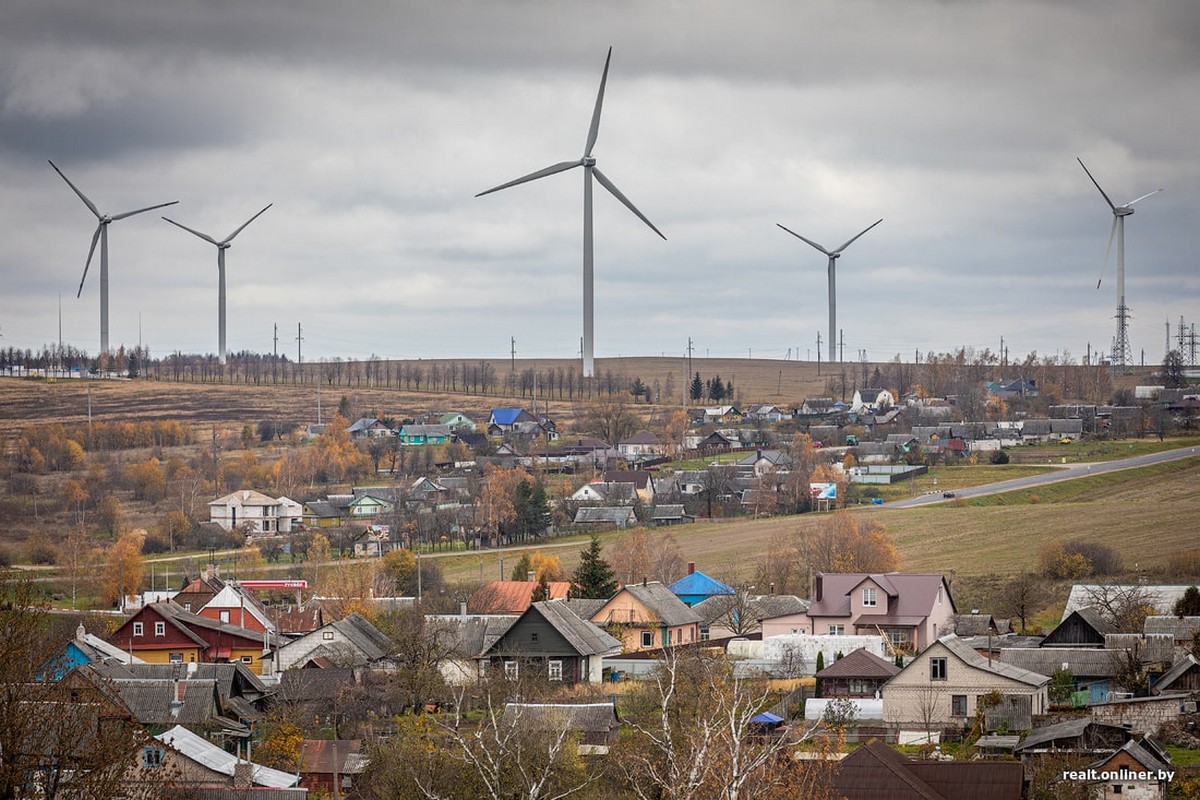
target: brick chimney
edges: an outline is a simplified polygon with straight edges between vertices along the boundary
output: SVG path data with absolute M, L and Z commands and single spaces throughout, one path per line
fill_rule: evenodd
M 691 575 L 695 573 L 695 562 L 688 562 L 687 567 L 687 574 Z
M 819 602 L 822 600 L 823 586 L 823 576 L 821 573 L 817 573 L 814 579 L 815 580 L 814 595 L 814 602 Z

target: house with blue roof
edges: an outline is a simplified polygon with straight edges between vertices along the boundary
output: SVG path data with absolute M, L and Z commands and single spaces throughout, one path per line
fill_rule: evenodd
M 519 407 L 517 408 L 493 408 L 489 417 L 488 427 L 490 433 L 493 428 L 502 432 L 512 430 L 520 423 L 536 423 L 537 421 L 530 413 Z
M 734 589 L 696 569 L 694 562 L 689 562 L 687 575 L 671 584 L 668 589 L 690 608 L 711 597 L 721 595 L 732 595 L 736 593 Z

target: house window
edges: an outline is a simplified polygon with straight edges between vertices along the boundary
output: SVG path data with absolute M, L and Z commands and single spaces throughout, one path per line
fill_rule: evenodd
M 943 604 L 943 591 L 941 586 L 939 585 L 936 596 L 936 601 L 939 606 Z
M 538 642 L 539 638 L 538 632 L 534 631 L 530 633 L 530 640 L 534 643 Z
M 648 648 L 653 646 L 653 633 L 650 631 L 641 631 L 641 647 Z
M 322 635 L 323 640 L 328 641 L 332 641 L 334 638 L 334 633 L 331 631 L 325 631 Z
M 703 641 L 707 641 L 710 636 L 710 628 L 706 626 L 702 626 L 699 630 L 700 640 Z
M 169 664 L 183 664 L 183 653 L 169 653 Z
M 844 624 L 831 624 L 828 631 L 829 635 L 844 635 L 845 631 L 845 627 Z
M 967 713 L 967 695 L 952 695 L 951 700 L 951 715 L 957 717 L 965 717 Z
M 219 613 L 219 621 L 223 623 L 230 623 L 230 610 L 220 610 Z
M 519 666 L 517 661 L 513 660 L 504 661 L 504 668 L 505 678 L 509 680 L 516 680 L 519 676 Z
M 944 657 L 934 657 L 930 659 L 930 680 L 947 680 L 947 659 Z
M 864 607 L 875 607 L 877 604 L 877 591 L 875 587 L 864 587 L 863 592 L 863 598 L 862 603 Z
M 253 664 L 253 656 L 241 656 L 240 660 L 242 664 Z
M 160 767 L 163 762 L 163 751 L 160 747 L 148 746 L 143 748 L 143 763 L 145 767 L 150 768 Z
M 140 637 L 144 635 L 144 623 L 140 622 L 133 622 L 133 636 Z
M 184 607 L 185 611 L 191 612 L 192 610 L 192 606 L 190 602 L 186 603 L 184 603 Z
M 561 660 L 550 660 L 548 663 L 548 679 L 551 681 L 562 681 L 563 677 L 563 666 Z

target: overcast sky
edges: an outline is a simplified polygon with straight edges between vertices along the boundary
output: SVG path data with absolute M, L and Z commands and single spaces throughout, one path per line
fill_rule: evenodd
M 826 257 L 776 227 L 778 222 L 832 249 L 882 216 L 884 222 L 852 245 L 838 263 L 838 320 L 848 361 L 971 347 L 998 349 L 1002 336 L 1011 354 L 1109 351 L 1115 333 L 1115 256 L 1096 290 L 1113 215 L 1076 161 L 1079 155 L 1117 204 L 1162 187 L 1126 221 L 1127 300 L 1134 361 L 1161 362 L 1167 323 L 1200 318 L 1200 3 L 1178 2 L 930 2 L 895 0 L 739 2 L 569 3 L 529 0 L 394 2 L 6 0 L 0 29 L 1 347 L 37 348 L 57 340 L 60 295 L 63 339 L 94 354 L 99 346 L 99 255 L 75 298 L 96 219 L 47 164 L 51 158 L 105 213 L 174 200 L 180 204 L 110 225 L 111 346 L 145 342 L 154 354 L 217 351 L 217 249 L 159 219 L 160 212 L 220 240 L 269 202 L 275 205 L 237 237 L 227 255 L 229 348 L 271 352 L 277 323 L 280 351 L 295 359 L 297 322 L 303 324 L 303 358 L 507 357 L 514 336 L 519 358 L 575 357 L 581 333 L 582 171 L 574 170 L 477 199 L 478 192 L 555 162 L 580 158 L 608 46 L 613 53 L 596 155 L 599 167 L 668 237 L 663 241 L 596 185 L 596 356 L 679 354 L 691 336 L 700 355 L 816 358 L 816 338 L 827 330 Z

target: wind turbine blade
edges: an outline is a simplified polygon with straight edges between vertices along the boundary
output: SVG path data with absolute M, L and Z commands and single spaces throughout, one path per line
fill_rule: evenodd
M 220 246 L 218 242 L 208 235 L 188 227 L 164 216 L 160 218 L 212 244 Z
M 579 166 L 583 166 L 583 159 L 561 162 L 484 191 L 477 194 L 475 197 L 480 197 L 494 192 L 560 172 Z
M 1112 223 L 1104 260 L 1097 284 L 1097 290 L 1101 287 L 1102 280 L 1107 268 L 1107 264 L 1118 224 L 1118 217 L 1114 216 Z
M 840 253 L 856 240 L 859 238 L 871 229 L 881 223 L 884 220 L 880 219 L 849 240 L 834 251 L 835 254 Z
M 827 256 L 831 256 L 834 255 L 817 243 L 789 229 L 781 224 L 777 223 L 777 226 L 795 237 L 800 239 Z
M 584 156 L 590 156 L 598 135 L 602 107 L 612 50 L 610 45 L 607 56 L 590 125 L 588 137 L 586 142 Z
M 1078 156 L 1077 160 L 1083 168 L 1093 183 L 1100 192 L 1106 201 L 1115 212 L 1116 207 L 1113 202 L 1100 186 L 1094 177 L 1087 168 Z
M 98 219 L 102 216 L 95 205 L 76 187 L 54 163 L 48 160 L 48 162 L 93 213 Z
M 599 183 L 603 186 L 656 233 L 666 241 L 666 238 L 653 223 L 634 206 L 598 168 L 592 167 L 593 174 Z
M 111 220 L 115 221 L 130 217 L 148 211 L 177 204 L 180 201 L 170 201 L 170 202 L 155 205 L 127 212 L 112 216 Z
M 77 299 L 81 296 L 82 290 L 86 276 L 100 236 L 103 223 L 100 223 L 97 227 L 93 235 L 88 255 L 78 291 L 77 292 Z
M 1131 206 L 1140 201 L 1148 197 L 1163 191 L 1163 189 L 1159 188 L 1137 198 L 1127 203 L 1126 202 L 1126 207 Z
M 259 216 L 271 207 L 274 204 L 269 204 L 253 216 L 246 222 L 223 240 L 222 244 L 227 244 L 233 240 L 238 234 Z

